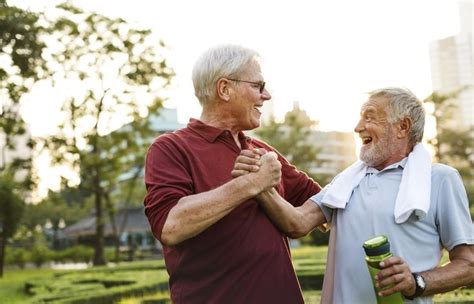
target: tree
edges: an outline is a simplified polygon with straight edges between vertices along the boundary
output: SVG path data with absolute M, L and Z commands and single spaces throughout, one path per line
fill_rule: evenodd
M 456 168 L 459 172 L 466 188 L 470 204 L 472 205 L 474 201 L 474 127 L 466 128 L 459 128 L 453 125 L 453 115 L 456 108 L 456 99 L 465 88 L 460 89 L 449 93 L 443 94 L 438 92 L 434 92 L 423 101 L 427 103 L 431 103 L 434 107 L 433 115 L 436 121 L 436 127 L 437 137 L 429 141 L 435 149 L 435 157 L 438 162 L 444 163 Z
M 31 157 L 26 153 L 18 153 L 19 147 L 24 141 L 31 150 L 33 142 L 27 133 L 25 124 L 20 114 L 20 101 L 23 94 L 27 92 L 39 78 L 47 74 L 44 60 L 41 55 L 45 46 L 39 38 L 44 29 L 38 25 L 39 15 L 34 13 L 24 11 L 16 7 L 7 5 L 6 0 L 0 0 L 0 138 L 1 142 L 0 151 L 0 265 L 0 277 L 3 273 L 4 252 L 7 240 L 13 236 L 19 225 L 28 195 L 32 185 L 31 172 Z
M 24 210 L 24 202 L 16 192 L 18 189 L 18 185 L 15 181 L 11 170 L 8 168 L 0 173 L 0 277 L 3 277 L 4 256 L 6 244 L 8 239 L 13 236 L 17 229 Z
M 321 150 L 315 146 L 312 140 L 312 134 L 317 124 L 317 122 L 310 119 L 306 112 L 300 109 L 296 104 L 294 109 L 286 113 L 285 117 L 283 122 L 277 122 L 272 118 L 268 123 L 263 125 L 256 130 L 256 134 L 265 141 L 274 147 L 294 165 L 300 170 L 304 172 L 323 185 L 329 182 L 333 176 L 312 173 L 312 168 L 317 167 L 322 165 L 322 161 L 317 158 Z M 328 243 L 328 234 L 320 231 L 317 229 L 309 235 L 303 238 L 301 242 L 321 245 Z
M 65 120 L 59 127 L 59 132 L 44 141 L 57 164 L 65 164 L 80 173 L 80 187 L 90 192 L 95 201 L 96 235 L 93 264 L 98 265 L 105 264 L 104 251 L 104 209 L 123 174 L 143 164 L 143 158 L 150 139 L 154 134 L 146 115 L 157 113 L 162 105 L 162 100 L 159 96 L 162 88 L 169 84 L 173 72 L 167 65 L 166 61 L 158 52 L 164 48 L 163 41 L 158 44 L 154 41 L 150 31 L 133 29 L 123 19 L 112 19 L 93 13 L 87 13 L 67 3 L 58 6 L 61 18 L 50 20 L 50 35 L 48 39 L 53 39 L 59 44 L 53 49 L 49 49 L 47 54 L 48 66 L 52 72 L 51 86 L 58 88 L 68 84 L 75 88 L 76 92 L 71 92 L 64 104 L 62 111 Z M 110 202 L 109 208 L 114 208 Z
M 49 227 L 53 232 L 51 241 L 53 249 L 59 249 L 58 233 L 62 225 L 69 225 L 74 223 L 83 217 L 87 215 L 87 212 L 79 202 L 75 202 L 71 203 L 67 201 L 66 197 L 72 190 L 66 187 L 66 188 L 59 192 L 49 191 L 47 196 L 37 204 L 28 204 L 26 207 L 22 223 L 27 229 L 27 232 L 34 232 L 38 226 L 44 228 Z
M 310 119 L 306 112 L 295 106 L 293 110 L 286 113 L 285 117 L 283 122 L 278 122 L 272 117 L 269 122 L 263 125 L 255 131 L 256 135 L 274 147 L 286 158 L 301 171 L 303 171 L 313 178 L 319 177 L 312 173 L 312 168 L 321 165 L 321 161 L 318 160 L 319 149 L 311 142 L 311 135 L 316 124 L 316 122 Z
M 20 100 L 23 94 L 28 91 L 39 77 L 46 74 L 45 62 L 41 55 L 45 45 L 41 42 L 39 37 L 44 30 L 38 24 L 39 15 L 34 13 L 24 11 L 13 6 L 8 6 L 5 0 L 0 0 L 0 127 L 0 138 L 4 143 L 0 148 L 0 168 L 4 168 L 10 165 L 14 169 L 18 169 L 15 178 L 22 181 L 26 186 L 30 186 L 31 157 L 25 158 L 14 152 L 22 140 L 27 142 L 28 147 L 32 149 L 33 143 L 26 133 L 25 124 L 20 114 Z

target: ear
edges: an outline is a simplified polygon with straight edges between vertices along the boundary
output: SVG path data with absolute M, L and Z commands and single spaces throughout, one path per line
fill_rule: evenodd
M 230 99 L 230 91 L 231 89 L 229 85 L 230 81 L 224 78 L 221 78 L 217 81 L 216 86 L 217 95 L 220 100 L 229 101 Z
M 404 117 L 403 119 L 399 121 L 398 126 L 397 138 L 404 138 L 408 137 L 411 131 L 412 127 L 412 122 L 411 118 L 407 117 Z

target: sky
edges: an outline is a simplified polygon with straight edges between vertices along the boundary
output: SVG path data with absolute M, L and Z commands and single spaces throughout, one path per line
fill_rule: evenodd
M 281 119 L 292 107 L 295 100 L 314 119 L 320 121 L 321 130 L 352 131 L 357 120 L 360 107 L 366 99 L 366 93 L 374 89 L 387 86 L 401 86 L 412 90 L 421 100 L 432 93 L 429 54 L 429 42 L 459 33 L 458 4 L 457 0 L 348 0 L 330 1 L 280 0 L 268 1 L 246 0 L 233 1 L 223 0 L 158 0 L 154 1 L 138 0 L 129 1 L 121 0 L 107 1 L 81 0 L 73 2 L 79 7 L 113 17 L 120 17 L 137 26 L 151 28 L 158 39 L 162 39 L 169 49 L 168 61 L 177 73 L 167 94 L 169 98 L 165 106 L 178 109 L 178 120 L 185 124 L 190 117 L 199 117 L 201 109 L 192 89 L 191 73 L 195 60 L 205 50 L 218 44 L 229 43 L 240 44 L 257 50 L 263 58 L 263 73 L 272 97 L 273 107 L 276 117 Z M 56 1 L 24 0 L 15 0 L 8 3 L 35 9 L 46 9 Z M 41 111 L 51 111 L 43 105 L 34 109 L 34 115 L 29 115 L 34 132 L 50 127 L 44 120 L 31 118 Z
M 191 73 L 195 61 L 203 51 L 218 44 L 229 43 L 239 44 L 257 50 L 263 58 L 263 75 L 272 96 L 272 107 L 278 120 L 292 107 L 296 100 L 312 119 L 319 121 L 321 130 L 352 131 L 358 119 L 360 107 L 366 99 L 368 91 L 387 86 L 401 86 L 410 89 L 422 100 L 432 92 L 430 68 L 429 47 L 431 41 L 455 35 L 459 32 L 458 4 L 456 0 L 340 0 L 336 1 L 284 0 L 263 1 L 253 0 L 230 1 L 226 0 L 135 0 L 131 1 L 119 0 L 109 1 L 82 0 L 74 2 L 76 6 L 111 17 L 121 17 L 133 25 L 152 29 L 155 36 L 168 46 L 168 63 L 175 70 L 176 75 L 168 92 L 166 106 L 177 109 L 179 122 L 185 123 L 192 117 L 199 117 L 201 109 L 193 91 Z M 40 103 L 30 103 L 23 113 L 34 135 L 41 135 L 49 132 L 59 120 L 54 118 L 54 112 L 60 108 L 60 104 L 46 88 L 37 88 L 35 93 L 45 96 Z M 10 0 L 9 4 L 36 10 L 44 10 L 59 2 L 55 0 Z M 49 181 L 43 188 L 57 183 L 59 173 L 67 174 L 67 170 L 50 168 L 46 159 L 39 162 Z M 264 111 L 269 111 L 268 106 L 264 106 Z

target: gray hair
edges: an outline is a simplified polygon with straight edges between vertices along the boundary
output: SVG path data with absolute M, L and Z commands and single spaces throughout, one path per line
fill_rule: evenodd
M 215 96 L 215 84 L 220 78 L 231 77 L 238 77 L 240 73 L 244 72 L 247 65 L 252 61 L 259 62 L 260 55 L 255 51 L 238 45 L 227 44 L 215 47 L 208 50 L 202 54 L 195 64 L 192 73 L 192 78 L 194 86 L 195 94 L 201 104 L 202 105 L 212 100 Z
M 410 141 L 413 145 L 421 141 L 423 137 L 425 120 L 425 111 L 422 103 L 410 90 L 402 88 L 390 87 L 376 90 L 368 93 L 370 94 L 369 98 L 378 97 L 383 97 L 387 98 L 390 107 L 386 110 L 388 117 L 388 122 L 393 124 L 393 123 L 397 122 L 406 117 L 410 118 L 412 122 L 412 128 L 410 134 Z

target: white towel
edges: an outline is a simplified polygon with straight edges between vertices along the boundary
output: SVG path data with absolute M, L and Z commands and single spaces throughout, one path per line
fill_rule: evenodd
M 425 147 L 420 143 L 414 146 L 413 151 L 409 154 L 407 162 L 404 168 L 400 185 L 395 204 L 394 212 L 395 222 L 398 224 L 405 222 L 414 211 L 419 220 L 425 217 L 429 209 L 430 204 L 431 182 L 431 156 Z M 368 167 L 361 161 L 357 161 L 338 175 L 327 187 L 326 192 L 321 201 L 325 205 L 332 208 L 337 208 L 344 209 L 352 194 L 353 189 L 356 188 L 362 179 L 366 174 Z

